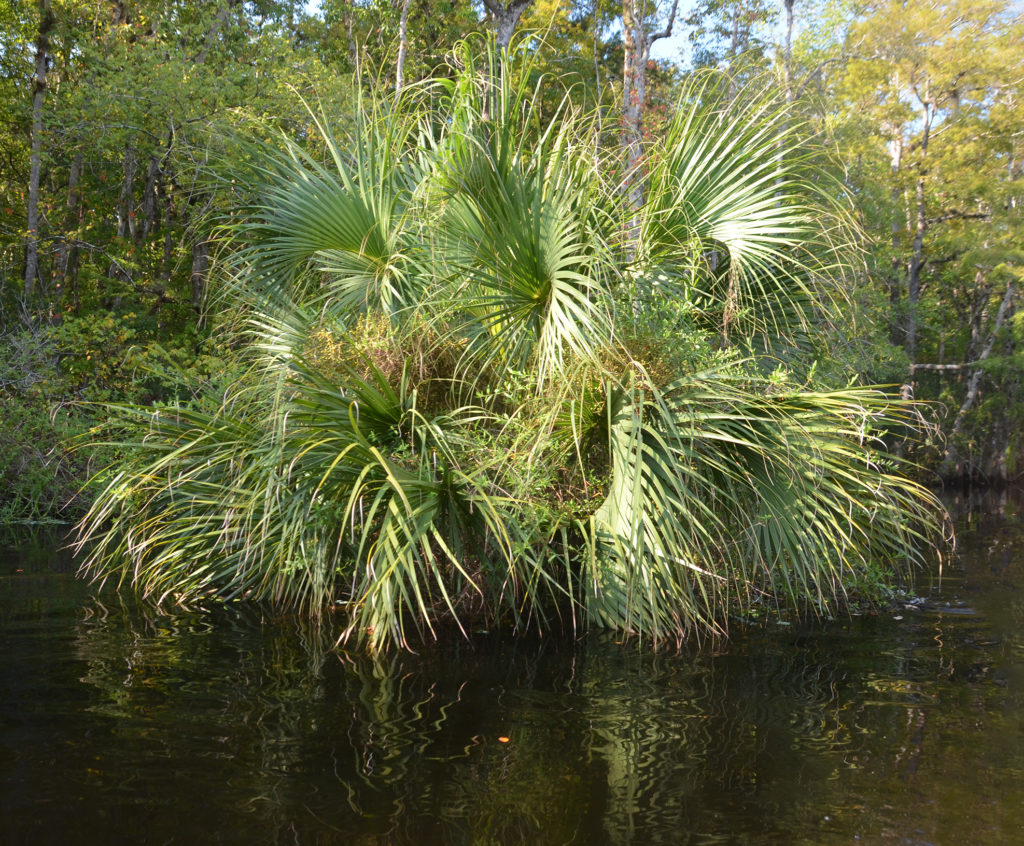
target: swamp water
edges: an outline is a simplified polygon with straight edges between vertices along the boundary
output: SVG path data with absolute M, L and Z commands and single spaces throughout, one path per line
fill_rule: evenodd
M 222 610 L 154 615 L 108 592 L 99 597 L 74 577 L 74 561 L 46 544 L 0 550 L 0 844 L 763 844 L 1024 844 L 1024 497 L 994 494 L 973 502 L 949 501 L 958 517 L 960 553 L 941 576 L 921 574 L 916 588 L 928 605 L 810 625 L 767 625 L 713 649 L 658 654 L 594 636 L 579 644 L 513 642 L 488 636 L 419 656 L 397 655 L 378 663 L 322 650 L 316 637 L 247 613 Z

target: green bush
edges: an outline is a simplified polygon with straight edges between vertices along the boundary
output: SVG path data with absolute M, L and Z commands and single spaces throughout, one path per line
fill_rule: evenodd
M 540 114 L 531 88 L 517 86 L 517 64 L 506 64 L 495 92 L 483 86 L 472 53 L 463 54 L 461 76 L 366 104 L 347 147 L 320 124 L 329 155 L 326 165 L 294 146 L 284 155 L 267 154 L 256 203 L 229 228 L 233 256 L 222 308 L 234 310 L 247 329 L 230 378 L 215 380 L 195 401 L 123 410 L 135 432 L 81 529 L 90 574 L 129 582 L 155 601 L 250 598 L 318 617 L 340 614 L 344 637 L 377 648 L 437 635 L 440 626 L 608 627 L 664 641 L 722 631 L 729 609 L 774 595 L 820 610 L 833 606 L 862 572 L 871 578 L 881 561 L 908 568 L 927 555 L 944 522 L 939 503 L 882 454 L 879 433 L 911 422 L 914 408 L 874 389 L 808 384 L 816 370 L 807 339 L 823 314 L 839 322 L 844 257 L 835 240 L 844 220 L 801 160 L 793 123 L 768 102 L 696 107 L 706 91 L 688 90 L 668 130 L 664 154 L 649 158 L 647 203 L 630 207 L 592 120 L 565 101 L 557 114 Z

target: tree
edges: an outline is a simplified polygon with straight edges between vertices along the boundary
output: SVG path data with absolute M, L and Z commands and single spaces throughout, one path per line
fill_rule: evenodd
M 26 301 L 31 302 L 34 298 L 35 288 L 39 265 L 39 194 L 43 136 L 43 101 L 47 86 L 47 75 L 50 58 L 50 35 L 55 23 L 50 0 L 39 0 L 39 21 L 36 38 L 35 72 L 33 80 L 32 105 L 32 134 L 29 183 L 27 197 L 27 232 L 25 269 L 24 276 Z
M 1020 176 L 1015 137 L 1020 130 L 1019 81 L 1011 70 L 1022 23 L 1003 2 L 969 3 L 951 1 L 912 7 L 884 2 L 872 4 L 848 27 L 841 59 L 830 67 L 831 115 L 848 169 L 847 182 L 856 193 L 875 244 L 872 269 L 888 294 L 893 341 L 901 345 L 910 366 L 901 379 L 961 410 L 952 415 L 946 432 L 963 445 L 967 415 L 982 386 L 981 373 L 965 365 L 986 359 L 996 351 L 995 339 L 1011 319 L 1016 303 L 1015 268 L 1018 264 L 1010 233 L 1020 231 L 1020 215 L 1011 198 Z M 1001 476 L 999 449 L 987 447 L 988 459 L 973 465 Z M 942 464 L 945 472 L 953 472 L 957 464 L 949 450 Z M 956 472 L 971 472 L 962 463 Z M 956 386 L 962 373 L 968 380 Z
M 624 193 L 637 216 L 644 202 L 643 165 L 643 121 L 647 95 L 647 74 L 652 45 L 658 41 L 671 36 L 678 8 L 678 0 L 673 0 L 663 27 L 657 31 L 659 11 L 656 4 L 645 0 L 623 0 L 622 11 L 624 57 L 623 62 L 623 89 L 622 98 L 623 120 L 622 144 L 625 154 Z M 638 235 L 639 220 L 635 218 L 628 228 L 628 240 L 634 244 Z
M 532 4 L 533 0 L 510 0 L 507 4 L 498 0 L 483 0 L 486 9 L 491 18 L 497 42 L 501 49 L 508 50 L 515 28 L 526 9 Z
M 725 68 L 734 76 L 739 76 L 746 70 L 763 66 L 770 44 L 768 40 L 769 30 L 777 18 L 777 8 L 760 0 L 702 0 L 693 9 L 686 22 L 692 27 L 689 37 L 693 50 L 693 65 L 698 68 Z M 787 4 L 787 11 L 793 7 Z

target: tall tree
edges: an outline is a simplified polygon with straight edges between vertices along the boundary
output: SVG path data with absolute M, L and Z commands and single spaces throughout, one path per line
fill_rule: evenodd
M 49 0 L 38 0 L 39 22 L 36 39 L 35 73 L 33 79 L 32 118 L 32 133 L 29 183 L 27 197 L 27 233 L 24 278 L 25 299 L 29 302 L 33 301 L 39 266 L 39 201 L 43 132 L 43 103 L 47 85 L 47 75 L 50 59 L 50 37 L 56 21 Z
M 748 68 L 762 65 L 769 48 L 769 30 L 776 20 L 778 9 L 764 0 L 698 0 L 687 19 L 690 28 L 689 37 L 693 52 L 693 62 L 696 67 L 716 67 L 726 69 L 734 76 Z
M 622 144 L 625 155 L 625 169 L 624 192 L 634 212 L 627 237 L 630 244 L 635 246 L 639 230 L 639 213 L 644 201 L 643 156 L 643 129 L 644 113 L 647 97 L 647 74 L 652 45 L 672 35 L 680 0 L 674 0 L 666 15 L 662 14 L 655 0 L 622 0 L 623 45 L 624 49 L 622 102 L 623 114 Z
M 843 39 L 832 44 L 834 62 L 825 76 L 824 125 L 834 129 L 844 163 L 844 179 L 858 202 L 872 242 L 871 272 L 886 290 L 893 340 L 901 346 L 907 364 L 902 374 L 885 374 L 905 381 L 907 390 L 941 399 L 952 410 L 946 433 L 953 440 L 942 464 L 949 473 L 1005 473 L 1006 439 L 982 437 L 981 425 L 1002 431 L 1015 385 L 1022 381 L 1011 362 L 1014 342 L 1009 332 L 1018 297 L 1022 219 L 1013 199 L 1020 186 L 1019 138 L 1024 128 L 1020 100 L 1019 47 L 1024 30 L 1020 16 L 1006 0 L 952 0 L 910 5 L 890 0 L 879 0 L 866 7 L 848 25 Z M 986 410 L 986 377 L 1001 365 L 1003 411 Z M 814 67 L 820 70 L 829 59 L 817 52 Z
M 402 0 L 399 27 L 399 46 L 396 64 L 396 76 L 395 87 L 396 93 L 401 93 L 404 86 L 404 75 L 405 61 L 408 50 L 408 19 L 411 0 Z

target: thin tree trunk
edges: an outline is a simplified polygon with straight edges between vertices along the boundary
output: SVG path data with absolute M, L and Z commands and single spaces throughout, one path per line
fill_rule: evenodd
M 136 224 L 134 210 L 134 188 L 137 169 L 137 157 L 134 149 L 130 144 L 125 146 L 124 165 L 124 174 L 117 212 L 117 238 L 124 238 L 129 237 L 134 240 L 136 236 Z
M 55 256 L 53 278 L 54 285 L 55 311 L 60 313 L 62 301 L 71 293 L 77 300 L 77 272 L 78 248 L 74 238 L 70 238 L 69 234 L 77 228 L 81 195 L 79 186 L 84 156 L 79 152 L 73 157 L 69 171 L 66 210 L 62 236 Z M 72 278 L 75 291 L 71 290 Z
M 794 98 L 792 75 L 792 35 L 794 20 L 794 8 L 795 0 L 783 0 L 785 15 L 785 26 L 783 50 L 783 82 L 785 101 L 788 105 L 793 102 Z M 782 167 L 785 156 L 784 132 L 780 134 L 776 142 L 776 160 L 778 171 L 775 183 L 776 187 L 776 199 L 780 199 L 783 180 Z M 788 129 L 789 119 L 787 114 L 781 127 L 784 131 Z
M 956 465 L 958 456 L 955 441 L 962 428 L 968 412 L 976 400 L 980 389 L 983 370 L 979 367 L 973 370 L 968 380 L 967 392 L 947 437 L 947 449 L 939 472 L 941 476 L 948 476 Z M 975 363 L 979 364 L 987 359 L 994 348 L 1000 330 L 1005 320 L 1016 290 L 1014 284 L 1009 283 L 999 307 L 989 339 Z
M 737 94 L 736 83 L 736 63 L 735 59 L 738 54 L 740 45 L 740 37 L 739 18 L 740 12 L 739 3 L 733 5 L 732 12 L 732 26 L 730 47 L 729 54 L 729 78 L 728 97 L 730 102 L 735 100 Z
M 643 108 L 646 97 L 646 60 L 649 49 L 642 24 L 637 15 L 637 8 L 634 0 L 623 0 L 623 39 L 624 53 L 623 76 L 623 130 L 622 141 L 626 162 L 626 195 L 634 214 L 630 226 L 629 240 L 634 244 L 639 235 L 637 217 L 643 202 L 642 178 L 639 170 L 642 157 L 642 136 Z
M 678 7 L 678 0 L 674 0 L 665 28 L 658 32 L 650 32 L 638 0 L 622 0 L 624 57 L 623 74 L 623 130 L 621 142 L 625 156 L 625 171 L 623 190 L 632 211 L 627 234 L 627 252 L 631 259 L 635 255 L 639 240 L 640 214 L 644 201 L 644 182 L 642 170 L 643 117 L 646 98 L 646 72 L 652 46 L 656 41 L 671 36 Z
M 174 243 L 172 231 L 173 213 L 173 206 L 171 190 L 162 179 L 160 185 L 160 195 L 163 202 L 163 250 L 161 272 L 161 278 L 164 284 L 165 288 L 169 286 L 172 272 Z
M 402 0 L 399 33 L 399 48 L 397 60 L 396 75 L 396 94 L 401 92 L 404 86 L 404 66 L 407 53 L 407 29 L 410 0 Z
M 356 65 L 358 57 L 358 50 L 354 34 L 354 0 L 348 0 L 347 6 L 347 10 L 344 16 L 344 21 L 346 32 L 348 45 L 349 59 L 354 69 Z
M 916 361 L 917 349 L 917 312 L 920 296 L 920 287 L 921 271 L 924 265 L 923 252 L 923 243 L 927 225 L 925 214 L 924 176 L 919 174 L 915 188 L 915 197 L 916 217 L 912 253 L 908 263 L 907 280 L 907 313 L 905 350 L 910 361 Z
M 926 83 L 924 96 L 920 98 L 922 109 L 922 133 L 920 145 L 920 161 L 915 188 L 915 223 L 912 253 L 908 264 L 907 283 L 908 311 L 905 349 L 911 364 L 916 360 L 917 348 L 917 310 L 919 301 L 921 272 L 924 266 L 923 249 L 924 237 L 927 230 L 926 204 L 925 197 L 926 161 L 928 150 L 931 123 L 934 115 L 933 104 L 930 97 L 930 86 Z
M 160 178 L 160 158 L 155 154 L 150 156 L 143 195 L 142 211 L 143 215 L 143 221 L 140 238 L 145 239 L 151 234 L 159 232 L 160 221 L 158 211 L 158 185 Z
M 197 314 L 201 312 L 202 303 L 205 290 L 205 283 L 209 262 L 209 242 L 202 240 L 194 245 L 192 249 L 191 294 L 192 307 Z
M 137 158 L 133 147 L 128 143 L 125 148 L 124 165 L 124 174 L 116 212 L 117 217 L 116 232 L 116 239 L 134 238 L 136 231 L 134 212 L 134 185 L 137 168 Z M 119 279 L 127 281 L 130 277 L 126 272 L 124 265 L 120 261 L 112 260 L 108 266 L 107 277 L 111 279 Z M 114 249 L 113 254 L 118 254 Z
M 37 31 L 35 69 L 32 108 L 32 132 L 30 162 L 30 174 L 27 203 L 27 234 L 24 285 L 25 299 L 29 302 L 34 298 L 39 270 L 39 195 L 41 168 L 41 156 L 43 136 L 42 111 L 47 82 L 47 73 L 49 61 L 50 34 L 56 23 L 49 0 L 39 0 L 39 26 Z
M 888 281 L 891 319 L 890 332 L 890 342 L 895 345 L 903 344 L 905 340 L 905 328 L 899 314 L 900 309 L 902 265 L 899 255 L 901 223 L 897 213 L 900 193 L 899 178 L 902 165 L 902 158 L 904 145 L 902 132 L 899 127 L 894 127 L 889 141 L 890 169 L 892 184 L 890 195 L 892 208 L 891 231 L 891 243 L 892 252 L 890 276 Z
M 783 79 L 785 99 L 788 104 L 794 101 L 792 66 L 792 37 L 794 21 L 794 10 L 795 0 L 783 0 L 785 15 L 785 35 L 783 57 Z

